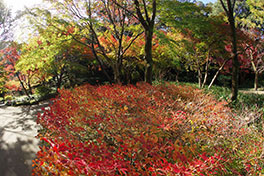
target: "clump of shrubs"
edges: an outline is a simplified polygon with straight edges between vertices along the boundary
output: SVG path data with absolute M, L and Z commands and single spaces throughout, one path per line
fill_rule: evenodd
M 42 96 L 40 97 L 44 97 L 48 96 L 53 92 L 55 91 L 51 90 L 53 89 L 47 86 L 42 86 L 44 85 L 37 87 L 35 90 L 35 92 L 36 94 Z
M 52 105 L 42 114 L 38 115 L 38 122 L 44 127 L 38 137 L 44 142 L 34 162 L 35 167 L 33 173 L 37 175 L 157 175 L 247 175 L 264 173 L 263 166 L 263 136 L 253 127 L 248 127 L 246 123 L 235 115 L 224 101 L 218 102 L 212 96 L 205 94 L 200 90 L 187 86 L 179 86 L 168 84 L 153 86 L 141 83 L 134 86 L 127 86 L 113 85 L 97 86 L 86 85 L 70 90 L 60 90 L 60 96 L 54 100 Z

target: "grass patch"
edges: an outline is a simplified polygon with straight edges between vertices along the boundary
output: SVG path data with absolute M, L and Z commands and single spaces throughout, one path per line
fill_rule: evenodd
M 230 104 L 233 109 L 237 111 L 241 111 L 246 108 L 249 109 L 256 110 L 256 109 L 260 110 L 264 110 L 264 94 L 247 93 L 239 92 L 237 101 L 234 103 Z M 216 86 L 212 86 L 209 90 L 207 85 L 205 88 L 203 88 L 204 92 L 207 93 L 211 94 L 219 101 L 223 100 L 229 102 L 230 102 L 231 94 L 231 89 L 227 87 Z M 177 82 L 172 82 L 173 84 L 180 85 L 186 85 L 191 86 L 195 88 L 199 88 L 199 86 L 197 83 Z M 249 90 L 247 89 L 242 89 L 245 90 Z

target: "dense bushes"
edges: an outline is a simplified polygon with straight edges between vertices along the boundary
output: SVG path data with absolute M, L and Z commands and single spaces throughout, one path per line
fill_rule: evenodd
M 38 153 L 38 157 L 35 161 L 34 175 L 242 175 L 263 173 L 263 137 L 253 128 L 248 128 L 245 121 L 237 117 L 225 106 L 226 102 L 217 102 L 211 95 L 206 95 L 200 90 L 187 86 L 164 85 L 152 86 L 145 84 L 138 84 L 134 86 L 107 85 L 98 87 L 87 85 L 79 87 L 73 90 L 61 90 L 60 95 L 44 113 L 38 117 L 38 122 L 44 127 L 39 137 L 45 142 Z

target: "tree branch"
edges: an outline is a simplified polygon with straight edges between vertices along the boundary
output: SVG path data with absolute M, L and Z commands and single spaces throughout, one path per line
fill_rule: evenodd
M 138 19 L 144 28 L 147 29 L 149 26 L 150 25 L 146 23 L 146 21 L 143 16 L 141 12 L 140 7 L 138 0 L 134 0 L 135 8 L 136 8 L 136 12 Z
M 222 6 L 227 16 L 229 17 L 229 12 L 226 7 L 223 1 L 224 0 L 220 0 Z
M 124 50 L 122 54 L 123 56 L 126 52 L 137 38 L 145 32 L 143 30 L 142 32 L 138 34 L 134 37 L 135 38 L 131 40 L 129 44 Z
M 146 16 L 146 20 L 150 25 L 150 18 L 149 17 L 147 8 L 145 0 L 143 0 L 144 11 Z

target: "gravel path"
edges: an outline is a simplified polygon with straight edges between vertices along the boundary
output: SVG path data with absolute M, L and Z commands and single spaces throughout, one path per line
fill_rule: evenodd
M 35 157 L 36 152 L 39 150 L 38 145 L 39 140 L 34 137 L 37 135 L 38 126 L 35 122 L 37 113 L 41 111 L 41 107 L 47 106 L 47 102 L 46 104 L 29 106 L 14 107 L 0 106 L 0 176 L 30 176 L 32 168 L 32 161 Z

